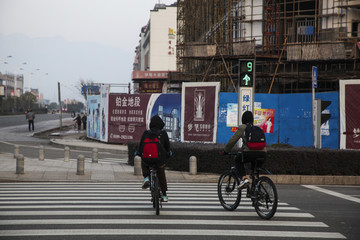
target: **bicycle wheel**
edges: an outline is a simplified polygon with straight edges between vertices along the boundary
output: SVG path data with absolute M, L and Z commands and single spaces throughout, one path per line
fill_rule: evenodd
M 267 220 L 272 218 L 274 215 L 277 209 L 278 202 L 278 198 L 277 191 L 275 185 L 270 178 L 263 176 L 261 177 L 260 177 L 256 185 L 256 189 L 255 194 L 256 198 L 254 204 L 255 210 L 260 217 Z
M 238 191 L 237 187 L 238 185 L 238 180 L 236 176 L 230 171 L 225 171 L 220 177 L 218 183 L 218 197 L 220 202 L 224 209 L 231 211 L 235 210 L 238 206 L 240 202 L 241 198 L 241 191 Z
M 159 215 L 160 211 L 159 203 L 160 199 L 159 183 L 158 178 L 154 178 L 153 181 L 154 181 L 153 198 L 153 205 L 155 209 L 156 213 L 156 215 Z

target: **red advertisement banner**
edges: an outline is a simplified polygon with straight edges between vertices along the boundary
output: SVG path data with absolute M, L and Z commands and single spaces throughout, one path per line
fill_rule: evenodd
M 184 104 L 185 103 L 182 107 L 184 107 L 184 124 L 183 128 L 184 132 L 183 139 L 185 141 L 212 142 L 214 142 L 215 116 L 215 105 L 217 100 L 216 93 L 217 95 L 216 86 L 185 86 Z
M 109 129 L 108 134 L 109 142 L 118 143 L 125 143 L 133 141 L 139 141 L 143 133 L 146 129 L 146 114 L 148 102 L 151 95 L 149 94 L 110 94 L 109 99 Z
M 264 133 L 273 133 L 274 124 L 275 110 L 273 109 L 255 109 L 254 112 L 254 125 L 258 126 L 263 129 Z
M 346 125 L 346 149 L 360 149 L 360 104 L 359 106 L 360 100 L 360 84 L 347 84 L 345 87 L 345 103 Z

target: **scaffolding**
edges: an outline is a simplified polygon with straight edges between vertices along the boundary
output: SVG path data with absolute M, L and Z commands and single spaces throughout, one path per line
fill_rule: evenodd
M 221 82 L 221 91 L 236 91 L 239 59 L 247 59 L 252 58 L 256 60 L 256 92 L 267 92 L 272 85 L 272 92 L 286 93 L 311 91 L 311 72 L 312 66 L 317 66 L 319 70 L 318 90 L 323 91 L 337 91 L 339 79 L 360 77 L 359 53 L 360 43 L 360 1 L 342 0 L 178 0 L 177 62 L 179 73 L 172 73 L 169 78 L 172 81 L 214 81 Z

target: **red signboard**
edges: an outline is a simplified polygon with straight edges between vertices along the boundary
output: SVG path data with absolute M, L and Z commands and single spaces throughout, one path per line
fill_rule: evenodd
M 151 95 L 149 94 L 109 94 L 109 122 L 108 141 L 115 143 L 125 143 L 133 141 L 140 141 L 141 137 L 143 133 L 146 129 L 146 112 L 149 99 Z
M 150 79 L 167 79 L 169 71 L 133 71 L 133 75 L 132 78 L 133 80 Z
M 146 81 L 144 82 L 140 82 L 139 85 L 139 89 L 141 93 L 162 93 L 163 84 L 165 83 L 158 81 Z
M 214 130 L 216 129 L 215 123 L 217 97 L 218 92 L 216 86 L 203 86 L 186 86 L 183 95 L 183 102 L 182 107 L 184 108 L 183 131 L 183 141 L 211 142 L 215 142 L 216 138 Z
M 347 84 L 345 87 L 345 99 L 346 129 L 346 149 L 360 149 L 360 104 L 359 106 L 360 100 L 360 84 Z

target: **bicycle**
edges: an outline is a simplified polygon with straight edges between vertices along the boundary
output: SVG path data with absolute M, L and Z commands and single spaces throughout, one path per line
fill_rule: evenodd
M 151 200 L 153 204 L 153 208 L 155 209 L 156 215 L 159 215 L 160 213 L 160 208 L 162 208 L 162 204 L 160 192 L 160 185 L 159 180 L 157 174 L 157 170 L 156 166 L 149 166 L 150 170 L 150 186 Z
M 256 166 L 260 161 L 264 161 L 264 158 L 256 158 L 252 169 L 245 167 L 250 176 L 251 182 L 248 187 L 240 190 L 238 188 L 240 181 L 240 177 L 238 171 L 234 166 L 229 170 L 225 171 L 219 178 L 218 185 L 218 194 L 219 200 L 224 209 L 231 211 L 235 210 L 240 203 L 242 195 L 242 190 L 246 190 L 246 197 L 251 198 L 252 205 L 260 218 L 268 220 L 272 218 L 277 210 L 278 202 L 278 196 L 275 184 L 273 182 L 269 177 L 263 176 L 258 176 L 262 173 L 271 174 L 267 169 Z M 239 153 L 229 153 L 229 155 L 236 155 Z M 242 160 L 244 160 L 244 154 L 242 154 Z

